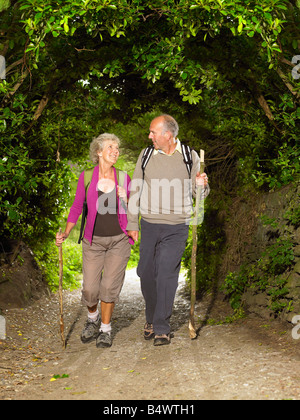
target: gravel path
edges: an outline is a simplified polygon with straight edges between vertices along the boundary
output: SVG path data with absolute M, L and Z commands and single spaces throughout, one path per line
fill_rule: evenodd
M 219 320 L 231 313 L 227 304 L 211 296 L 198 303 L 196 310 L 200 332 L 198 339 L 190 341 L 188 329 L 189 303 L 183 292 L 184 276 L 181 277 L 180 290 L 175 303 L 172 323 L 174 338 L 169 346 L 154 347 L 152 342 L 145 341 L 142 336 L 144 322 L 144 304 L 135 270 L 130 270 L 127 274 L 120 301 L 115 310 L 113 319 L 114 337 L 113 346 L 108 349 L 97 349 L 94 342 L 83 345 L 80 340 L 80 335 L 86 316 L 86 309 L 80 304 L 80 290 L 64 293 L 65 330 L 67 337 L 67 349 L 62 350 L 58 325 L 58 295 L 46 296 L 25 309 L 11 309 L 5 312 L 7 327 L 7 339 L 0 341 L 0 399 L 21 399 L 56 400 L 66 399 L 81 400 L 94 399 L 107 401 L 122 400 L 172 401 L 203 400 L 248 400 L 259 399 L 263 400 L 300 399 L 300 341 L 292 338 L 291 325 L 249 317 L 230 323 L 218 324 L 201 322 L 208 317 Z

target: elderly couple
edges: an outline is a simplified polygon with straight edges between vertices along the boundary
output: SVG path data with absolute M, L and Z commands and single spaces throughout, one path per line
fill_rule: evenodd
M 139 213 L 141 217 L 141 232 L 140 257 L 137 272 L 141 280 L 141 288 L 145 303 L 146 322 L 144 328 L 144 337 L 147 341 L 153 338 L 156 346 L 170 343 L 170 319 L 178 282 L 181 260 L 187 242 L 191 207 L 191 189 L 181 188 L 170 188 L 171 197 L 168 203 L 168 209 L 163 199 L 158 199 L 154 211 L 149 198 L 154 196 L 152 180 L 169 180 L 180 179 L 183 186 L 189 178 L 194 196 L 197 188 L 202 185 L 204 199 L 209 193 L 207 174 L 199 174 L 200 160 L 196 152 L 192 151 L 192 167 L 190 175 L 183 159 L 183 151 L 178 137 L 178 125 L 175 119 L 167 114 L 156 117 L 151 123 L 149 136 L 154 146 L 146 167 L 142 169 L 143 150 L 138 158 L 131 185 L 135 185 L 134 180 L 142 180 L 143 185 L 138 192 L 130 188 L 130 177 L 124 173 L 121 181 L 120 171 L 114 168 L 119 156 L 119 140 L 115 135 L 105 133 L 94 139 L 90 146 L 90 157 L 95 165 L 89 186 L 86 188 L 83 171 L 79 177 L 75 199 L 69 213 L 64 233 L 56 235 L 56 245 L 61 246 L 75 225 L 82 211 L 84 201 L 87 201 L 88 212 L 82 245 L 83 255 L 83 278 L 82 301 L 88 308 L 87 319 L 80 338 L 84 344 L 96 339 L 96 347 L 108 347 L 112 346 L 111 317 L 123 285 L 126 267 L 130 256 L 131 246 L 139 238 Z M 178 210 L 178 201 L 171 195 L 182 194 L 182 207 Z M 139 196 L 138 205 L 136 200 L 133 204 L 133 196 Z M 100 300 L 100 314 L 97 308 Z

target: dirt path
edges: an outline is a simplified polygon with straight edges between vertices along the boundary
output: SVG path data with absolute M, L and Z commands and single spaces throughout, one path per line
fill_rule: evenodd
M 72 399 L 76 400 L 96 399 L 108 401 L 119 400 L 186 400 L 261 399 L 265 400 L 300 399 L 300 340 L 294 340 L 291 335 L 291 326 L 249 317 L 230 324 L 216 325 L 205 325 L 201 330 L 198 339 L 191 341 L 188 332 L 188 317 L 189 303 L 182 293 L 178 293 L 172 320 L 174 337 L 170 346 L 154 347 L 152 342 L 145 341 L 142 336 L 144 320 L 144 306 L 137 277 L 134 270 L 128 272 L 124 288 L 113 318 L 114 336 L 113 346 L 108 349 L 97 349 L 94 343 L 83 345 L 80 340 L 80 335 L 87 311 L 80 305 L 80 291 L 64 292 L 65 318 L 65 327 L 68 334 L 67 350 L 62 351 L 58 328 L 58 309 L 57 296 L 45 297 L 24 309 L 12 309 L 6 312 L 7 339 L 0 342 L 0 399 L 34 399 L 43 400 Z M 213 305 L 209 298 L 197 305 L 197 314 L 201 320 L 207 317 L 219 319 L 229 313 L 227 305 L 216 300 Z

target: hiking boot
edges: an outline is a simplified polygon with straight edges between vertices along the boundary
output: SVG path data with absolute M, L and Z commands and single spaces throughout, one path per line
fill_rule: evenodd
M 91 321 L 88 317 L 81 335 L 81 340 L 83 343 L 87 343 L 92 341 L 96 339 L 98 337 L 100 325 L 100 316 L 96 322 Z
M 149 340 L 153 338 L 155 335 L 153 328 L 153 324 L 146 322 L 145 326 L 144 327 L 144 338 L 145 340 Z
M 171 340 L 171 338 L 170 334 L 162 334 L 160 335 L 155 335 L 154 342 L 154 346 L 157 346 L 170 344 Z
M 96 343 L 96 347 L 98 348 L 102 348 L 111 347 L 112 345 L 112 340 L 111 333 L 108 333 L 100 331 L 100 332 L 97 338 Z

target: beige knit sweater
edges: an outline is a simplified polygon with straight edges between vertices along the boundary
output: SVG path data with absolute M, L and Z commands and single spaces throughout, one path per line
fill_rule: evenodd
M 128 207 L 128 221 L 127 230 L 139 231 L 139 213 L 145 221 L 150 223 L 174 225 L 179 224 L 189 223 L 192 211 L 192 196 L 195 196 L 196 190 L 195 178 L 200 168 L 200 160 L 198 154 L 194 151 L 192 151 L 193 166 L 190 180 L 186 165 L 183 160 L 183 155 L 177 149 L 173 155 L 166 155 L 159 152 L 153 153 L 145 169 L 145 175 L 143 183 L 143 174 L 141 166 L 141 160 L 144 150 L 143 150 L 138 159 L 132 179 L 130 191 L 130 197 Z M 203 200 L 209 193 L 209 187 L 207 186 L 202 195 Z

